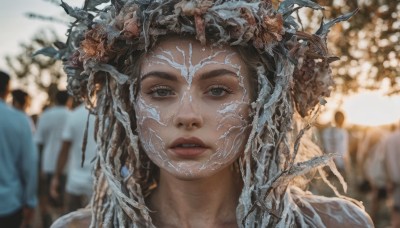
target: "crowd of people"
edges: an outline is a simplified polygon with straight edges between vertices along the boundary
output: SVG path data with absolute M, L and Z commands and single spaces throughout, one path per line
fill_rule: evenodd
M 391 224 L 391 227 L 400 227 L 399 201 L 400 165 L 400 123 L 385 126 L 367 127 L 356 127 L 348 125 L 344 126 L 345 118 L 343 111 L 336 111 L 334 115 L 334 119 L 332 124 L 321 128 L 319 132 L 321 145 L 325 153 L 333 153 L 337 155 L 334 160 L 338 169 L 345 178 L 350 187 L 353 188 L 352 196 L 364 201 L 368 213 L 376 224 L 382 224 L 382 221 L 390 217 L 391 221 L 385 224 Z M 385 215 L 384 211 L 390 213 L 390 215 Z
M 4 72 L 0 72 L 0 92 L 1 96 L 0 103 L 0 165 L 1 169 L 0 180 L 0 197 L 3 201 L 0 206 L 0 221 L 1 227 L 27 227 L 32 224 L 36 227 L 49 227 L 60 215 L 85 207 L 88 203 L 93 191 L 92 176 L 91 172 L 96 151 L 96 147 L 94 139 L 94 118 L 84 106 L 74 101 L 64 89 L 55 94 L 55 103 L 44 110 L 35 122 L 27 113 L 31 98 L 28 93 L 20 89 L 10 90 L 10 76 Z M 82 151 L 84 151 L 86 159 L 82 160 Z

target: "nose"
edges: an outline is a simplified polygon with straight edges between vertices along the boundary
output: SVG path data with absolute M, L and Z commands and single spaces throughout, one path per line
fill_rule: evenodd
M 180 104 L 174 117 L 174 125 L 179 128 L 182 128 L 187 130 L 191 130 L 196 129 L 202 127 L 203 123 L 203 119 L 201 114 L 195 106 L 195 104 L 192 99 L 188 98 L 184 99 L 182 99 Z

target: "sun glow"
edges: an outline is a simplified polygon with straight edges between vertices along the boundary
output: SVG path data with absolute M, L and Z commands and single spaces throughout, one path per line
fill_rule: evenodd
M 344 112 L 346 117 L 345 125 L 357 125 L 370 127 L 394 124 L 399 123 L 400 119 L 400 94 L 389 96 L 385 95 L 391 91 L 390 80 L 385 79 L 381 81 L 379 89 L 373 91 L 369 90 L 361 90 L 357 93 L 346 95 L 338 93 L 332 94 L 332 96 L 327 99 L 327 104 L 322 108 L 322 112 L 318 120 L 319 123 L 323 125 L 331 124 L 333 121 L 333 115 L 336 110 L 340 110 Z
M 343 104 L 342 108 L 346 114 L 346 122 L 349 124 L 361 125 L 366 126 L 375 126 L 386 125 L 390 124 L 395 123 L 400 120 L 400 96 L 386 96 L 380 91 L 371 91 L 367 92 L 363 92 L 353 95 L 347 97 L 343 99 Z

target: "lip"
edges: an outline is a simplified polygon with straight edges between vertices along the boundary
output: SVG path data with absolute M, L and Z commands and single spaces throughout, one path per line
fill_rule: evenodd
M 187 158 L 191 158 L 196 157 L 204 153 L 209 147 L 200 139 L 196 137 L 181 137 L 172 142 L 172 143 L 169 149 L 175 154 L 180 157 Z M 178 146 L 182 144 L 193 144 L 200 145 L 197 147 L 180 147 Z

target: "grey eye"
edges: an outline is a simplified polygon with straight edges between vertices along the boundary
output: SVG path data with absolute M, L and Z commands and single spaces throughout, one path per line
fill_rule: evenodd
M 162 97 L 166 96 L 173 95 L 171 90 L 167 89 L 157 89 L 155 92 L 156 96 Z
M 175 95 L 174 90 L 167 86 L 157 86 L 153 88 L 152 88 L 150 92 L 147 94 L 149 94 L 154 98 L 165 98 L 170 97 Z
M 211 88 L 213 89 L 209 89 L 211 90 L 209 91 L 212 96 L 221 96 L 225 94 L 226 93 L 225 89 L 221 88 Z

